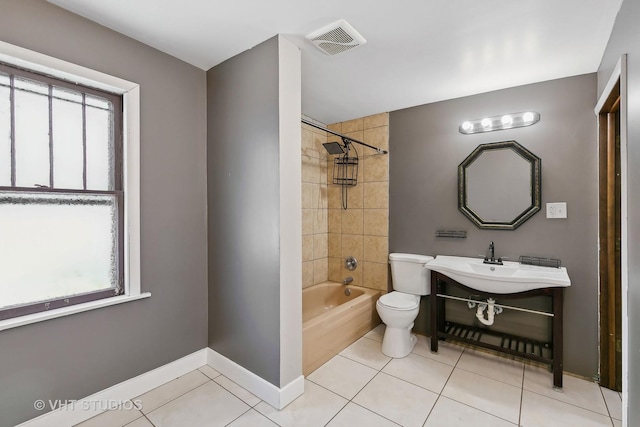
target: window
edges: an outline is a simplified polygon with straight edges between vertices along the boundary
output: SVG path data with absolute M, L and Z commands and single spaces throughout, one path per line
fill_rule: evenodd
M 123 96 L 0 63 L 0 320 L 125 294 L 125 204 L 123 162 Z

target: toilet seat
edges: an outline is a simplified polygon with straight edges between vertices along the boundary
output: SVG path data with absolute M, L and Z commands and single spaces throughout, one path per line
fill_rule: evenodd
M 403 311 L 407 311 L 414 310 L 419 307 L 420 301 L 420 297 L 417 295 L 408 294 L 400 292 L 395 291 L 384 295 L 379 298 L 377 303 L 387 308 L 394 310 Z

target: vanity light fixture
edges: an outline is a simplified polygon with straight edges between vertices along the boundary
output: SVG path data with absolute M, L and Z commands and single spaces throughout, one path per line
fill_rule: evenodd
M 514 113 L 472 120 L 463 122 L 459 127 L 459 132 L 465 134 L 469 134 L 507 129 L 530 126 L 536 123 L 540 120 L 540 114 L 536 112 L 523 112 L 519 113 Z

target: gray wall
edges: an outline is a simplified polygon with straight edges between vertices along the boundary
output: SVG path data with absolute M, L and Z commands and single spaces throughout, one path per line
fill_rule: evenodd
M 39 0 L 2 0 L 0 19 L 0 40 L 136 82 L 141 85 L 141 219 L 142 291 L 153 293 L 150 298 L 17 328 L 0 332 L 0 426 L 10 426 L 40 414 L 33 409 L 34 400 L 76 399 L 84 397 L 206 347 L 207 343 L 206 228 L 206 87 L 205 72 L 108 29 Z
M 495 242 L 497 255 L 517 260 L 520 255 L 535 255 L 559 258 L 568 270 L 573 285 L 565 292 L 565 370 L 589 377 L 596 376 L 598 369 L 597 182 L 596 122 L 593 110 L 596 100 L 596 75 L 591 74 L 513 88 L 396 111 L 390 114 L 390 252 L 475 256 L 485 253 L 490 240 Z M 543 209 L 517 229 L 496 231 L 479 229 L 457 210 L 457 167 L 478 144 L 514 139 L 542 159 L 542 197 Z M 540 122 L 530 127 L 463 136 L 457 128 L 465 120 L 529 110 L 538 111 L 541 116 Z M 544 203 L 567 201 L 568 219 L 545 219 Z M 436 229 L 467 229 L 467 239 L 438 239 L 434 237 Z M 420 315 L 415 324 L 419 332 L 426 332 L 429 311 L 424 297 Z M 532 332 L 538 332 L 541 317 L 520 319 L 520 323 L 532 323 Z M 505 318 L 508 314 L 497 316 L 496 328 L 505 327 Z M 473 321 L 474 313 L 469 309 L 466 320 Z
M 598 72 L 598 94 L 602 93 L 612 71 L 622 54 L 627 54 L 627 85 L 628 107 L 627 130 L 627 171 L 628 187 L 622 190 L 628 196 L 628 233 L 623 238 L 628 250 L 628 293 L 626 297 L 629 331 L 627 346 L 627 355 L 628 383 L 623 377 L 623 387 L 628 393 L 628 426 L 640 425 L 640 406 L 636 404 L 640 399 L 640 329 L 640 199 L 638 195 L 640 191 L 640 26 L 640 2 L 625 0 L 617 17 L 615 25 Z
M 278 39 L 275 37 L 207 71 L 208 127 L 207 160 L 208 167 L 209 281 L 209 347 L 273 384 L 280 387 L 280 265 L 279 144 Z

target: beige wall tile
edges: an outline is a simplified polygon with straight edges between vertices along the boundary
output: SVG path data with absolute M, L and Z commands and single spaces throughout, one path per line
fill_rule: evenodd
M 341 234 L 335 233 L 328 233 L 328 257 L 341 258 L 342 252 L 342 238 Z
M 328 258 L 328 234 L 313 234 L 313 259 L 316 260 L 322 258 Z
M 364 250 L 363 261 L 367 261 L 381 263 L 387 263 L 388 257 L 388 237 L 384 236 L 364 236 L 364 244 L 363 242 Z
M 302 184 L 302 209 L 310 209 L 315 207 L 313 203 L 314 184 L 310 183 L 303 182 Z
M 328 233 L 328 224 L 327 215 L 328 217 L 327 209 L 313 209 L 314 227 L 314 234 L 321 234 Z
M 325 184 L 319 184 L 318 187 L 318 198 L 319 196 L 318 204 L 318 208 L 327 209 L 328 207 L 328 186 Z
M 314 133 L 312 136 L 312 147 L 318 154 L 317 158 L 325 160 L 327 157 L 327 153 L 325 149 L 322 144 L 327 142 L 327 136 Z
M 363 162 L 364 164 L 364 182 L 385 181 L 389 181 L 388 155 L 371 155 L 373 156 L 366 157 Z
M 315 149 L 313 142 L 314 141 L 314 137 L 312 131 L 307 128 L 311 127 L 303 124 L 302 126 L 301 143 L 302 150 L 309 149 Z
M 369 116 L 363 117 L 364 129 L 374 128 L 381 126 L 388 126 L 389 122 L 389 113 L 381 113 Z
M 309 261 L 307 262 L 303 262 L 302 267 L 302 286 L 303 288 L 314 285 L 314 261 Z
M 328 186 L 327 192 L 328 190 L 328 207 L 331 208 L 342 209 L 341 194 L 341 188 L 337 185 L 331 184 L 331 180 Z
M 342 123 L 340 122 L 338 123 L 336 123 L 327 125 L 327 128 L 336 132 L 341 133 L 342 133 Z M 330 134 L 329 136 L 331 136 Z
M 342 213 L 342 234 L 363 234 L 363 210 L 359 209 L 351 208 L 353 209 L 343 210 Z
M 314 158 L 307 155 L 301 155 L 302 161 L 302 181 L 309 183 L 320 183 L 320 161 L 318 158 Z
M 342 234 L 342 254 L 341 258 L 344 260 L 346 257 L 351 256 L 355 257 L 359 262 L 363 257 L 363 235 Z
M 340 133 L 346 134 L 351 132 L 360 131 L 364 129 L 364 122 L 363 118 L 357 118 L 359 119 L 355 119 L 348 121 L 342 122 L 342 129 Z
M 388 275 L 388 267 L 386 263 L 384 264 L 368 262 L 365 261 L 363 264 L 363 281 L 366 287 L 382 290 L 387 290 Z
M 389 189 L 387 180 L 380 182 L 363 183 L 364 192 L 363 207 L 366 208 L 380 208 L 389 209 Z
M 313 280 L 314 284 L 322 283 L 328 280 L 328 258 L 324 258 L 320 259 L 313 260 L 314 275 L 314 279 Z
M 328 270 L 329 268 L 328 276 L 330 281 L 338 282 L 342 280 L 341 275 L 342 277 L 342 265 L 341 258 L 335 257 L 328 257 Z
M 302 208 L 302 235 L 308 235 L 313 234 L 314 228 L 314 224 L 313 211 L 312 209 L 308 209 Z
M 314 183 L 316 184 L 312 184 L 312 208 L 317 209 L 321 208 L 320 199 L 320 184 Z
M 328 182 L 328 160 L 326 159 L 321 159 L 319 167 L 320 169 L 320 183 L 323 184 L 327 184 Z
M 364 209 L 364 235 L 381 236 L 388 236 L 388 209 Z
M 364 138 L 363 142 L 388 151 L 389 145 L 389 140 L 388 127 L 384 126 L 386 127 L 382 127 L 364 130 Z M 368 154 L 371 154 L 371 151 L 367 151 Z
M 303 262 L 308 261 L 313 261 L 314 245 L 314 235 L 302 235 L 302 258 Z
M 362 184 L 357 184 L 359 185 L 346 187 L 347 195 L 347 205 L 348 209 L 355 208 L 363 208 L 363 198 L 364 192 Z
M 342 209 L 333 209 L 329 208 L 328 211 L 328 229 L 329 233 L 341 233 L 341 229 Z

